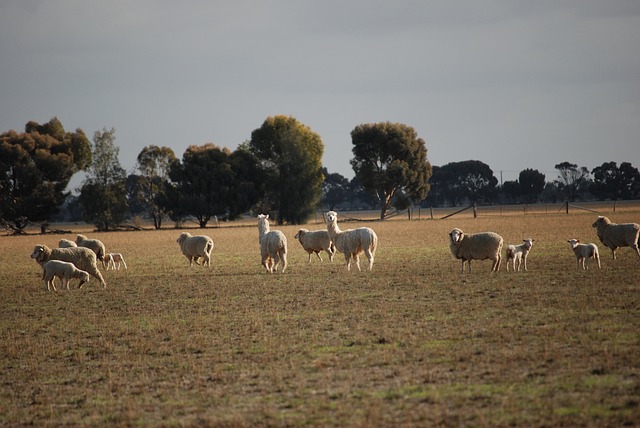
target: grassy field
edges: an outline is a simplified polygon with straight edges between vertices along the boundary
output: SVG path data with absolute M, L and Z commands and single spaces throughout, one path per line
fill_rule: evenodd
M 640 260 L 629 248 L 619 250 L 618 261 L 600 244 L 591 225 L 597 215 L 579 211 L 571 215 L 557 214 L 450 218 L 446 220 L 404 220 L 365 223 L 376 230 L 380 240 L 373 272 L 346 272 L 342 254 L 331 263 L 314 259 L 307 265 L 307 255 L 293 238 L 298 227 L 281 227 L 289 239 L 289 268 L 284 275 L 264 273 L 260 264 L 256 222 L 203 230 L 215 240 L 212 268 L 190 267 L 175 241 L 181 230 L 100 233 L 74 229 L 72 235 L 0 236 L 0 426 L 10 426 L 302 426 L 640 426 Z M 46 293 L 39 266 L 28 257 L 37 242 L 54 247 L 60 238 L 74 238 L 78 232 L 103 240 L 109 251 L 123 253 L 130 269 L 103 272 L 109 288 L 103 290 L 94 279 L 82 289 Z M 520 243 L 522 238 L 536 238 L 525 273 L 490 272 L 491 261 L 475 262 L 473 273 L 460 274 L 460 262 L 451 257 L 446 236 L 454 226 L 469 232 L 492 230 L 501 234 L 507 243 Z M 567 238 L 599 244 L 603 270 L 578 271 Z M 615 222 L 640 221 L 640 209 L 609 214 Z M 320 223 L 306 226 L 310 229 L 324 228 Z M 362 223 L 341 224 L 342 229 Z

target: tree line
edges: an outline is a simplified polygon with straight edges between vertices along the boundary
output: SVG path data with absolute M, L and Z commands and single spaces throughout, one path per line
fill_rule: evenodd
M 469 160 L 433 167 L 428 160 L 426 144 L 413 128 L 403 124 L 388 122 L 358 125 L 351 132 L 353 158 L 350 162 L 355 174 L 351 181 L 337 173 L 330 173 L 321 163 L 324 147 L 320 135 L 290 116 L 269 116 L 235 151 L 209 143 L 189 146 L 179 160 L 171 148 L 149 145 L 140 152 L 133 172 L 128 174 L 121 166 L 113 128 L 96 131 L 91 143 L 82 130 L 67 133 L 57 117 L 42 125 L 32 121 L 27 123 L 22 133 L 11 130 L 0 135 L 0 222 L 18 234 L 30 223 L 40 223 L 44 229 L 48 222 L 66 217 L 94 224 L 98 230 L 113 230 L 132 216 L 143 216 L 152 220 L 155 227 L 160 229 L 167 218 L 178 224 L 193 218 L 204 228 L 214 219 L 233 220 L 248 212 L 272 213 L 278 223 L 302 224 L 318 209 L 379 209 L 381 219 L 417 204 L 436 207 L 472 204 L 522 203 L 640 198 L 640 172 L 629 163 L 606 162 L 592 170 L 567 162 L 557 163 L 558 179 L 547 181 L 545 175 L 534 169 L 521 170 L 517 180 L 499 183 L 490 167 L 481 161 Z M 86 171 L 86 177 L 77 196 L 66 190 L 71 177 L 79 171 Z

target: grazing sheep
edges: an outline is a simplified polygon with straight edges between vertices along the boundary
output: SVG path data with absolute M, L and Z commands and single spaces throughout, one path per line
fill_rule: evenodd
M 519 271 L 522 264 L 524 263 L 524 271 L 527 271 L 527 257 L 533 245 L 534 239 L 529 238 L 523 240 L 523 244 L 515 245 L 508 245 L 506 251 L 507 260 L 506 261 L 507 273 L 509 270 L 509 261 L 512 261 L 513 269 L 514 273 L 516 270 L 516 261 L 517 263 L 517 271 Z
M 199 258 L 203 258 L 203 266 L 210 266 L 211 253 L 214 247 L 213 239 L 205 235 L 200 235 L 192 236 L 189 232 L 184 232 L 177 238 L 176 242 L 180 245 L 183 254 L 189 261 L 191 267 L 194 261 L 200 265 Z
M 319 253 L 322 251 L 326 251 L 329 255 L 330 261 L 332 261 L 336 250 L 335 246 L 329 237 L 327 230 L 318 230 L 312 231 L 302 228 L 297 233 L 294 238 L 298 240 L 306 252 L 308 252 L 309 257 L 308 261 L 310 264 L 312 255 L 314 252 L 321 261 L 323 261 Z
M 50 260 L 43 264 L 43 278 L 48 292 L 52 287 L 55 292 L 57 290 L 54 283 L 54 278 L 56 277 L 60 278 L 63 287 L 66 285 L 67 290 L 70 290 L 69 283 L 71 279 L 80 279 L 81 284 L 89 281 L 89 273 L 79 269 L 72 263 L 59 260 Z
M 105 246 L 100 240 L 96 239 L 88 239 L 85 235 L 78 234 L 76 238 L 76 242 L 77 246 L 89 248 L 94 251 L 98 260 L 103 262 L 103 267 L 106 267 L 104 263 L 104 257 L 106 254 Z
M 493 260 L 491 271 L 498 271 L 501 263 L 501 251 L 503 244 L 503 238 L 499 235 L 493 232 L 484 232 L 472 234 L 465 234 L 460 228 L 454 228 L 450 233 L 450 249 L 454 257 L 462 260 L 462 273 L 464 273 L 464 268 L 465 262 L 468 262 L 468 271 L 471 272 L 471 260 L 482 260 L 489 259 Z
M 58 247 L 61 248 L 66 248 L 77 247 L 77 244 L 73 241 L 66 239 L 61 239 L 58 244 Z
M 277 272 L 279 263 L 282 262 L 281 273 L 284 273 L 287 266 L 287 240 L 285 235 L 279 230 L 270 231 L 269 220 L 268 222 L 269 215 L 259 214 L 258 219 L 259 240 L 261 255 L 261 263 L 269 273 Z
M 369 262 L 368 267 L 368 271 L 372 270 L 378 239 L 376 234 L 371 228 L 365 227 L 361 227 L 356 229 L 340 230 L 337 224 L 337 213 L 333 211 L 329 211 L 326 216 L 326 220 L 328 235 L 335 246 L 336 250 L 344 254 L 345 258 L 347 271 L 350 271 L 352 259 L 354 260 L 359 272 L 360 270 L 359 255 L 364 252 Z
M 73 263 L 79 269 L 86 271 L 91 275 L 98 279 L 103 286 L 103 289 L 107 287 L 106 283 L 98 269 L 96 255 L 92 250 L 84 247 L 62 248 L 50 248 L 42 244 L 37 244 L 34 248 L 31 257 L 42 266 L 50 260 L 60 260 Z M 81 289 L 85 281 L 81 280 L 79 287 Z
M 593 258 L 597 261 L 599 270 L 601 267 L 598 248 L 594 243 L 582 244 L 576 239 L 572 239 L 568 241 L 575 254 L 577 259 L 577 268 L 580 269 L 581 264 L 583 270 L 588 270 L 589 259 Z
M 110 253 L 105 256 L 105 258 L 104 263 L 105 261 L 107 265 L 105 270 L 109 270 L 109 268 L 116 270 L 116 262 L 117 264 L 117 270 L 121 269 L 120 268 L 121 263 L 123 264 L 125 269 L 127 269 L 127 266 L 123 256 L 121 253 Z
M 638 244 L 640 233 L 640 225 L 636 223 L 630 223 L 618 224 L 612 223 L 606 216 L 599 216 L 592 226 L 597 229 L 597 234 L 602 244 L 611 249 L 614 261 L 616 258 L 616 249 L 620 247 L 624 247 L 628 246 L 634 249 L 640 259 L 640 252 Z

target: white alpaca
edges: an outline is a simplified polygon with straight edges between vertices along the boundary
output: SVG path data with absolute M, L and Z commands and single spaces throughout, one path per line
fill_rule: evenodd
M 284 273 L 287 266 L 287 241 L 286 237 L 281 231 L 275 230 L 271 231 L 269 224 L 269 215 L 259 214 L 258 219 L 259 240 L 261 255 L 261 263 L 269 273 L 277 272 L 279 263 L 282 262 L 281 273 Z
M 364 252 L 369 262 L 367 270 L 371 271 L 373 266 L 375 253 L 378 240 L 376 233 L 370 228 L 364 227 L 342 231 L 337 224 L 337 213 L 333 211 L 329 211 L 326 216 L 327 230 L 330 237 L 336 248 L 336 250 L 344 254 L 346 263 L 347 271 L 350 271 L 352 259 L 360 271 L 359 255 Z

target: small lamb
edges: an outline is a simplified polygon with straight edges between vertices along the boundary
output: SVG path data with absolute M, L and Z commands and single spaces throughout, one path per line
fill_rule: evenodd
M 108 271 L 111 267 L 111 269 L 116 270 L 116 262 L 117 264 L 117 270 L 119 270 L 121 263 L 123 264 L 125 269 L 128 269 L 126 263 L 122 254 L 120 253 L 110 253 L 105 256 L 103 263 Z
M 294 238 L 298 240 L 304 249 L 309 254 L 308 263 L 310 263 L 312 255 L 314 252 L 320 260 L 323 261 L 319 253 L 322 251 L 326 251 L 329 255 L 330 260 L 332 262 L 336 249 L 328 234 L 328 230 L 320 230 L 310 231 L 301 227 Z
M 601 267 L 598 248 L 594 243 L 582 244 L 576 239 L 572 239 L 568 241 L 575 254 L 577 259 L 577 268 L 580 269 L 581 264 L 583 270 L 588 270 L 589 259 L 593 258 L 597 261 L 599 270 Z
M 506 261 L 506 265 L 507 273 L 509 270 L 509 262 L 511 259 L 514 272 L 519 271 L 522 264 L 524 265 L 524 271 L 527 271 L 527 256 L 530 251 L 535 240 L 531 238 L 523 239 L 523 244 L 517 245 L 508 245 L 506 251 L 507 260 Z M 517 271 L 516 269 L 516 262 L 517 263 Z
M 70 290 L 69 283 L 71 279 L 79 279 L 82 283 L 89 282 L 89 273 L 79 269 L 72 263 L 59 260 L 50 260 L 43 264 L 43 275 L 42 279 L 44 280 L 48 291 L 52 290 L 57 291 L 54 281 L 55 277 L 60 278 L 62 286 L 66 286 L 67 290 Z

